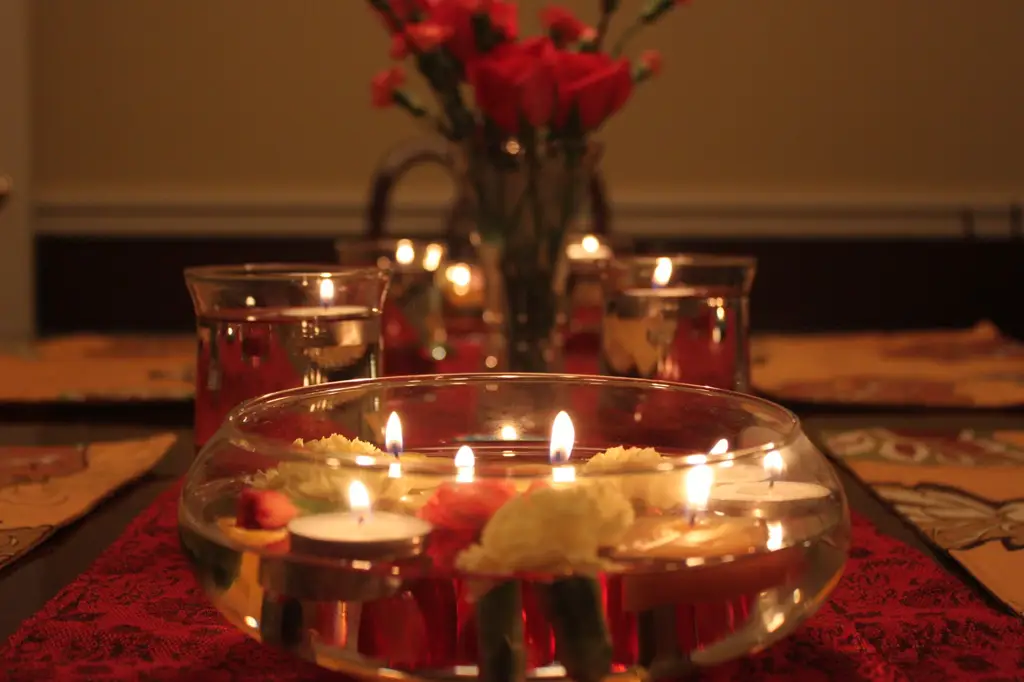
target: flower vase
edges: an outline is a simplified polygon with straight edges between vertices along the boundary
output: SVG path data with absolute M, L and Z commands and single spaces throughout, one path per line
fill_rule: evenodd
M 545 146 L 541 154 L 531 141 L 503 138 L 454 145 L 439 139 L 418 140 L 391 151 L 374 177 L 369 226 L 381 225 L 392 190 L 406 171 L 423 164 L 439 164 L 447 170 L 456 185 L 456 196 L 446 224 L 449 252 L 464 254 L 468 245 L 484 277 L 485 317 L 488 331 L 486 344 L 487 370 L 540 373 L 562 370 L 563 326 L 569 305 L 566 296 L 567 265 L 564 239 L 586 203 L 593 233 L 607 235 L 609 215 L 603 182 L 597 168 L 602 151 L 593 143 L 575 149 L 565 146 Z

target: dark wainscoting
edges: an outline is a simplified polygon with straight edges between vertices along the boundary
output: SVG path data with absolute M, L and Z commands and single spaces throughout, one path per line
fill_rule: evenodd
M 661 239 L 638 241 L 638 251 L 741 253 L 756 255 L 760 264 L 752 298 L 752 325 L 756 331 L 809 331 L 962 327 L 987 317 L 1015 336 L 1024 337 L 1024 245 L 1020 242 L 925 240 Z M 74 331 L 131 332 L 188 331 L 192 325 L 192 309 L 180 272 L 188 265 L 269 261 L 332 261 L 334 254 L 331 238 L 196 238 L 39 236 L 36 243 L 38 329 L 43 336 Z

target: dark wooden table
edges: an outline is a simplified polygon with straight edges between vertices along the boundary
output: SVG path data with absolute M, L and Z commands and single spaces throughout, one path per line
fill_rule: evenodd
M 135 516 L 153 502 L 157 495 L 185 472 L 194 452 L 190 430 L 172 429 L 178 436 L 178 441 L 162 462 L 138 482 L 122 489 L 81 520 L 61 530 L 28 555 L 0 574 L 0 641 L 5 641 L 25 619 L 37 611 L 63 587 L 85 570 L 101 551 L 113 542 Z M 814 416 L 805 420 L 805 428 L 813 440 L 822 429 L 887 426 L 985 429 L 989 428 L 1024 429 L 1024 414 L 969 413 L 965 414 L 942 413 L 929 415 L 855 414 L 839 416 Z M 158 426 L 75 424 L 60 423 L 16 424 L 0 424 L 0 445 L 49 445 L 132 438 L 167 430 Z M 885 533 L 921 550 L 957 577 L 970 582 L 969 576 L 947 557 L 932 551 L 921 538 L 845 471 L 840 471 L 852 508 L 870 519 Z

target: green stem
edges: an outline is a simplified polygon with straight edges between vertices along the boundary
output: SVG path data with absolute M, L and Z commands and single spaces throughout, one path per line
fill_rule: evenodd
M 597 31 L 597 36 L 594 42 L 595 44 L 594 52 L 599 52 L 606 37 L 609 29 L 612 17 L 612 12 L 605 11 L 603 10 L 598 22 L 596 29 Z
M 626 29 L 614 45 L 610 53 L 612 58 L 618 58 L 630 40 L 633 38 L 644 28 L 645 24 L 641 21 L 637 21 Z

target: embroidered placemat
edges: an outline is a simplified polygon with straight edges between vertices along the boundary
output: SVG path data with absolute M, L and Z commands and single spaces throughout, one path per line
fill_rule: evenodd
M 122 336 L 72 335 L 42 340 L 21 348 L 9 348 L 0 353 L 0 403 L 29 403 L 97 401 L 110 402 L 188 400 L 194 396 L 195 342 L 194 336 Z
M 822 442 L 831 455 L 844 464 L 927 539 L 965 567 L 990 592 L 1019 613 L 1024 614 L 1024 510 L 1024 431 L 992 431 L 880 428 L 822 431 Z
M 58 529 L 85 515 L 103 499 L 122 486 L 140 477 L 152 468 L 166 453 L 176 440 L 173 434 L 161 434 L 146 439 L 114 442 L 100 442 L 70 446 L 0 447 L 0 571 L 24 555 Z
M 991 323 L 983 322 L 968 330 L 800 335 L 765 335 L 752 340 L 752 384 L 757 391 L 778 400 L 823 404 L 850 404 L 854 405 L 989 408 L 1024 406 L 1024 344 L 1005 336 Z

